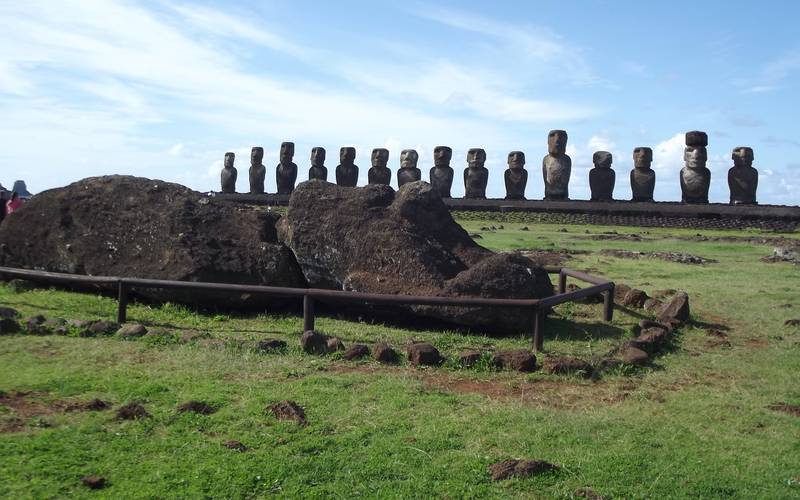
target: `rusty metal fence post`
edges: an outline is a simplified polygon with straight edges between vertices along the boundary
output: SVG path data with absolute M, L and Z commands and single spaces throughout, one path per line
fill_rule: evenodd
M 534 306 L 533 333 L 533 348 L 534 352 L 541 352 L 543 349 L 543 327 L 544 313 L 538 306 Z
M 309 331 L 314 330 L 315 323 L 314 298 L 307 294 L 303 296 L 303 331 Z
M 122 324 L 126 322 L 127 311 L 128 297 L 129 285 L 123 280 L 119 280 L 118 285 L 118 304 L 117 323 Z
M 558 293 L 561 294 L 566 293 L 567 277 L 566 273 L 562 270 L 559 270 L 559 278 Z

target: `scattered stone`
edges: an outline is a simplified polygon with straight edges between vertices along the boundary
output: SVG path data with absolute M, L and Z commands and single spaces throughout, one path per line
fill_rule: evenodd
M 653 298 L 647 298 L 642 306 L 644 310 L 649 313 L 653 313 L 657 314 L 661 310 L 663 306 L 663 302 L 657 299 Z
M 481 352 L 476 350 L 464 350 L 459 355 L 459 360 L 462 367 L 467 368 L 472 368 L 477 363 L 481 356 Z
M 248 447 L 239 441 L 235 440 L 228 440 L 221 443 L 223 447 L 237 451 L 244 452 L 248 450 Z
M 777 403 L 766 406 L 767 408 L 774 411 L 786 413 L 793 416 L 800 417 L 800 406 L 796 405 L 792 405 L 784 403 Z
M 521 229 L 521 231 L 529 231 L 529 230 L 528 226 L 523 226 Z
M 147 418 L 151 416 L 141 404 L 137 402 L 133 402 L 119 408 L 117 411 L 117 418 L 123 420 L 135 420 L 140 419 Z
M 120 325 L 111 321 L 100 320 L 96 321 L 92 321 L 85 330 L 81 332 L 80 336 L 85 337 L 94 337 L 99 336 L 112 335 L 120 329 Z
M 615 284 L 614 293 L 614 302 L 618 304 L 622 304 L 627 294 L 631 289 L 631 287 L 625 284 L 619 283 Z
M 130 323 L 122 325 L 117 331 L 116 334 L 120 337 L 125 339 L 142 337 L 147 333 L 147 329 L 143 325 L 135 323 Z
M 363 344 L 352 344 L 345 352 L 343 355 L 344 359 L 349 361 L 362 358 L 369 355 L 370 351 L 368 346 Z
M 536 359 L 534 354 L 526 350 L 511 350 L 509 351 L 500 351 L 495 354 L 492 359 L 493 365 L 501 369 L 511 369 L 523 372 L 532 372 L 536 370 Z
M 18 317 L 19 317 L 19 312 L 12 308 L 4 307 L 0 307 L 0 318 L 5 319 L 14 319 Z
M 628 258 L 632 259 L 647 258 L 655 258 L 675 263 L 700 265 L 718 262 L 715 260 L 679 252 L 663 252 L 659 251 L 653 252 L 646 252 L 615 249 L 603 249 L 600 253 L 604 255 L 620 258 Z
M 204 402 L 200 401 L 196 401 L 192 400 L 184 403 L 178 406 L 177 411 L 183 413 L 190 412 L 203 415 L 209 415 L 215 413 L 217 409 Z
M 543 369 L 546 373 L 553 374 L 567 374 L 578 373 L 585 377 L 590 377 L 593 370 L 592 365 L 588 362 L 579 358 L 569 357 L 546 357 L 543 362 Z
M 664 322 L 670 319 L 675 319 L 681 322 L 685 322 L 689 320 L 690 313 L 689 298 L 685 292 L 678 292 L 662 309 L 659 315 L 659 321 Z
M 327 352 L 335 352 L 345 350 L 344 343 L 340 339 L 336 338 L 329 338 L 327 342 Z
M 800 319 L 789 319 L 784 322 L 784 326 L 800 326 Z
M 432 344 L 425 342 L 420 343 L 413 343 L 407 346 L 407 355 L 411 364 L 417 366 L 437 366 L 442 363 L 443 359 L 438 350 L 432 345 Z
M 672 329 L 667 325 L 665 325 L 656 321 L 651 320 L 647 319 L 644 319 L 639 321 L 638 325 L 641 330 L 645 330 L 651 328 L 660 328 L 669 331 Z
M 177 336 L 174 333 L 158 328 L 154 329 L 151 329 L 145 334 L 143 338 L 153 343 L 166 344 L 172 343 L 178 340 Z
M 101 489 L 107 487 L 107 481 L 105 477 L 94 475 L 89 475 L 82 478 L 81 481 L 83 485 L 91 489 Z
M 21 330 L 20 324 L 14 319 L 8 318 L 2 318 L 0 321 L 0 335 L 16 333 Z
M 707 336 L 711 337 L 707 344 L 708 347 L 723 347 L 727 348 L 732 347 L 727 334 L 719 330 L 713 329 L 706 329 L 705 332 Z
M 309 330 L 309 331 L 304 332 L 300 340 L 301 347 L 305 353 L 323 355 L 328 353 L 328 337 L 318 332 Z
M 287 344 L 285 341 L 276 339 L 264 339 L 257 341 L 255 345 L 257 350 L 268 352 L 281 351 L 287 348 Z
M 644 291 L 634 288 L 627 292 L 623 300 L 622 305 L 629 307 L 642 308 L 645 302 L 648 298 L 647 294 Z
M 597 493 L 592 489 L 587 487 L 582 487 L 584 488 L 579 488 L 574 491 L 573 496 L 579 498 L 585 498 L 591 500 L 605 500 L 607 498 Z
M 621 356 L 623 363 L 636 366 L 643 366 L 647 364 L 649 360 L 648 354 L 643 350 L 632 343 L 627 343 L 621 347 Z
M 786 262 L 796 264 L 800 264 L 800 244 L 792 243 L 792 244 L 781 246 L 777 246 L 773 248 L 773 254 L 762 259 L 767 262 Z
M 203 332 L 197 332 L 192 331 L 188 332 L 185 332 L 181 334 L 179 338 L 179 342 L 185 344 L 196 342 L 200 340 L 210 338 L 210 334 Z
M 46 322 L 46 318 L 42 315 L 35 315 L 24 320 L 25 329 L 28 333 L 36 335 L 46 335 L 50 331 L 42 325 Z
M 399 357 L 396 351 L 389 345 L 385 343 L 375 343 L 372 350 L 372 355 L 375 360 L 382 363 L 395 363 L 398 361 Z
M 294 421 L 301 426 L 306 426 L 308 425 L 305 414 L 304 409 L 294 402 L 286 400 L 270 404 L 267 408 L 269 412 L 273 414 L 278 420 L 289 420 Z
M 488 469 L 493 481 L 498 481 L 507 479 L 514 477 L 524 478 L 548 472 L 557 470 L 558 466 L 539 460 L 505 460 L 489 465 Z
M 663 328 L 654 327 L 643 330 L 639 336 L 634 339 L 633 343 L 640 349 L 651 355 L 657 353 L 668 342 L 668 332 Z
M 94 398 L 83 405 L 85 410 L 94 411 L 101 411 L 106 410 L 111 408 L 111 403 L 105 401 L 98 398 Z

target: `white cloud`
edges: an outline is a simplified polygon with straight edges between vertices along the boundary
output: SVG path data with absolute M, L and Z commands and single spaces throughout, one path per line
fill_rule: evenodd
M 685 148 L 685 133 L 677 133 L 672 137 L 657 144 L 653 149 L 653 169 L 657 171 L 668 172 L 678 172 L 683 166 L 683 156 Z

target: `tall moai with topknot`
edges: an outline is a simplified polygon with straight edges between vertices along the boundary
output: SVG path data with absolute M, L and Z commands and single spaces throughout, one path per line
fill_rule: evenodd
M 711 174 L 710 170 L 706 167 L 708 138 L 706 132 L 696 131 L 686 132 L 684 158 L 685 166 L 680 173 L 680 181 L 683 203 L 709 203 L 708 195 L 710 186 Z
M 752 165 L 754 158 L 754 154 L 752 148 L 748 147 L 738 147 L 733 149 L 732 154 L 732 158 L 734 165 L 728 172 L 728 181 L 730 192 L 730 204 L 757 204 L 756 198 L 756 194 L 758 183 L 758 171 Z

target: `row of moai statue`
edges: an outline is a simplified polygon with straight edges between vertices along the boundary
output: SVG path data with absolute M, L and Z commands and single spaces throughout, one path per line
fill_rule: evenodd
M 705 132 L 694 131 L 686 133 L 685 166 L 679 174 L 683 203 L 707 203 L 711 177 L 710 170 L 706 167 L 708 138 Z M 569 200 L 568 188 L 571 174 L 571 158 L 566 154 L 567 134 L 564 130 L 552 130 L 548 136 L 548 153 L 542 160 L 545 200 Z M 758 173 L 752 166 L 754 155 L 750 147 L 736 147 L 731 155 L 735 165 L 728 172 L 731 204 L 756 204 Z M 653 158 L 652 148 L 638 147 L 633 150 L 634 169 L 630 173 L 632 201 L 652 202 L 656 179 L 656 175 L 651 166 Z M 612 201 L 616 175 L 612 167 L 613 155 L 605 150 L 593 154 L 594 168 L 590 169 L 589 180 L 592 201 Z M 465 198 L 485 199 L 489 173 L 485 166 L 486 154 L 485 149 L 475 148 L 469 150 L 467 156 L 468 167 L 464 171 Z M 429 173 L 430 184 L 443 198 L 450 198 L 454 172 L 451 166 L 452 148 L 438 145 L 434 150 L 434 164 Z M 521 151 L 512 151 L 508 156 L 508 167 L 504 174 L 507 200 L 524 200 L 528 177 L 525 167 L 525 154 Z M 277 194 L 291 194 L 295 186 L 298 169 L 293 160 L 295 143 L 283 142 L 280 149 L 280 159 L 276 169 Z M 340 151 L 340 162 L 335 171 L 336 185 L 356 187 L 359 167 L 355 165 L 356 150 L 352 147 L 342 147 Z M 392 172 L 387 166 L 390 151 L 377 147 L 372 153 L 367 183 L 389 185 Z M 421 180 L 421 172 L 417 165 L 419 155 L 414 149 L 405 149 L 400 154 L 400 168 L 397 172 L 398 188 L 407 183 Z M 249 172 L 250 193 L 263 194 L 266 170 L 263 164 L 263 147 L 253 147 L 251 153 L 251 166 Z M 326 150 L 320 146 L 311 150 L 311 166 L 308 173 L 309 180 L 327 181 L 328 172 L 325 166 Z M 227 152 L 221 177 L 222 193 L 234 193 L 237 175 L 234 165 L 235 153 Z

